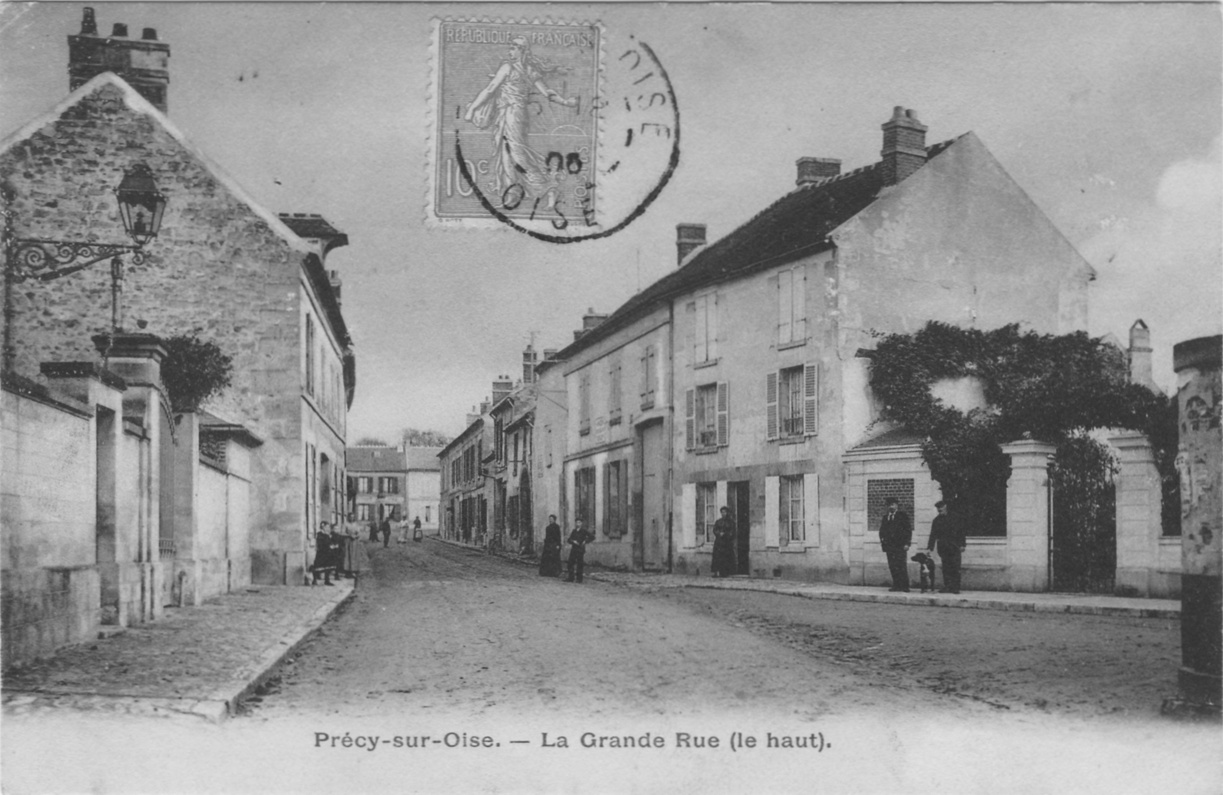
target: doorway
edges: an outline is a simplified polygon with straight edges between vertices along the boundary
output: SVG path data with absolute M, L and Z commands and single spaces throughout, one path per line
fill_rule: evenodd
M 633 486 L 636 509 L 634 513 L 634 566 L 645 570 L 662 570 L 665 566 L 669 544 L 666 535 L 666 504 L 665 483 L 667 463 L 665 440 L 663 434 L 663 424 L 660 420 L 644 426 L 638 430 L 637 448 L 639 452 L 636 470 L 639 479 Z
M 745 481 L 728 482 L 727 491 L 728 501 L 735 527 L 736 574 L 745 575 L 750 574 L 750 538 L 751 534 L 750 515 L 750 483 Z

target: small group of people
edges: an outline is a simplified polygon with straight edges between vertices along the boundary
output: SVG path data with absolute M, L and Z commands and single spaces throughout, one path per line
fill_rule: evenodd
M 369 559 L 363 545 L 359 543 L 359 527 L 351 517 L 344 529 L 325 521 L 320 522 L 315 538 L 315 554 L 311 569 L 311 585 L 318 584 L 320 576 L 324 579 L 323 585 L 333 585 L 331 577 L 357 579 L 358 574 L 369 570 Z
M 576 519 L 574 528 L 565 543 L 569 548 L 566 570 L 566 582 L 582 583 L 584 575 L 584 560 L 586 545 L 595 540 L 595 536 L 586 530 L 583 519 Z M 541 550 L 539 576 L 559 577 L 562 569 L 561 553 L 562 549 L 562 532 L 555 515 L 549 515 L 549 523 L 545 528 L 544 542 Z
M 935 505 L 938 512 L 932 523 L 926 551 L 937 551 L 943 568 L 943 586 L 940 593 L 960 594 L 962 553 L 966 546 L 966 535 L 963 523 L 950 514 L 950 505 L 941 499 Z M 880 524 L 879 535 L 881 546 L 886 555 L 892 578 L 892 584 L 889 590 L 895 592 L 910 592 L 907 553 L 912 543 L 912 526 L 908 515 L 899 508 L 899 499 L 890 497 L 886 501 L 886 512 Z

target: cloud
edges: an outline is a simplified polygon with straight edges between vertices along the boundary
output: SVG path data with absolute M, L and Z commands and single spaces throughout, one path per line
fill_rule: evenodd
M 1169 389 L 1174 382 L 1171 357 L 1172 345 L 1187 339 L 1219 333 L 1223 320 L 1223 265 L 1221 261 L 1223 234 L 1219 221 L 1223 213 L 1223 162 L 1220 138 L 1216 137 L 1206 154 L 1173 162 L 1162 171 L 1153 194 L 1146 201 L 1135 203 L 1120 215 L 1111 215 L 1098 221 L 1098 232 L 1080 246 L 1081 253 L 1098 269 L 1099 277 L 1092 289 L 1090 332 L 1099 335 L 1112 332 L 1125 341 L 1130 325 L 1141 317 L 1151 328 L 1154 346 L 1154 372 L 1157 382 Z

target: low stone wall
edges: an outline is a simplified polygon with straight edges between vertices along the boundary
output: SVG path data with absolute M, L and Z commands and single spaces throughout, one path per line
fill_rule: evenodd
M 92 566 L 6 570 L 0 584 L 0 613 L 2 617 L 2 669 L 48 655 L 64 645 L 82 641 L 95 636 L 101 620 L 101 583 L 97 567 Z

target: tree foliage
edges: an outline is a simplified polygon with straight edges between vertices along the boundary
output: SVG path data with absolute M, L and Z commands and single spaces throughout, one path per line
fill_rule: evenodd
M 389 446 L 386 442 L 378 438 L 370 436 L 363 436 L 353 443 L 356 446 L 380 446 L 384 447 Z
M 1034 439 L 1060 446 L 1096 427 L 1146 431 L 1156 445 L 1158 459 L 1167 443 L 1168 400 L 1128 381 L 1128 368 L 1123 351 L 1081 332 L 1063 335 L 1039 334 L 1010 325 L 989 331 L 962 328 L 932 321 L 916 333 L 882 335 L 870 364 L 871 389 L 883 401 L 882 419 L 898 423 L 923 437 L 922 456 L 946 499 L 958 500 L 981 528 L 1005 527 L 1005 484 L 1009 474 L 1009 460 L 999 446 L 1018 439 Z M 986 406 L 966 411 L 945 404 L 930 391 L 939 380 L 974 376 L 982 384 Z M 1175 430 L 1173 425 L 1171 448 L 1175 456 Z
M 200 340 L 194 333 L 166 338 L 162 341 L 168 352 L 161 366 L 162 381 L 167 391 L 173 412 L 177 414 L 198 411 L 204 402 L 223 391 L 231 384 L 232 372 L 232 358 L 224 353 L 217 344 Z
M 414 428 L 405 428 L 401 434 L 407 446 L 412 447 L 445 447 L 452 439 L 449 435 L 433 430 L 422 430 Z

